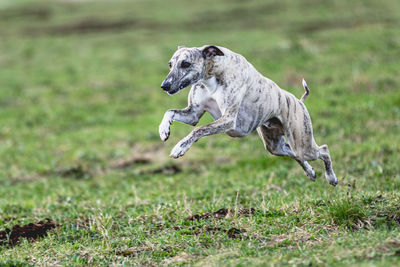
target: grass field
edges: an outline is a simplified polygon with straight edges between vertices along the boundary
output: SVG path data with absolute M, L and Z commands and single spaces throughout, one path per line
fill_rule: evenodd
M 250 0 L 246 1 L 157 1 L 151 0 L 121 1 L 7 1 L 0 3 L 0 266 L 47 265 L 203 265 L 392 266 L 400 265 L 400 4 L 397 0 L 331 1 Z M 304 76 L 312 90 L 306 104 L 313 120 L 314 134 L 318 145 L 328 143 L 339 184 L 334 188 L 324 178 L 322 161 L 312 162 L 318 176 L 316 182 L 311 182 L 294 160 L 268 155 L 256 132 L 243 139 L 234 139 L 222 134 L 199 140 L 182 159 L 172 160 L 167 156 L 177 142 L 192 130 L 191 126 L 173 123 L 170 139 L 164 144 L 158 137 L 158 126 L 166 109 L 186 107 L 188 88 L 174 96 L 167 96 L 159 87 L 168 71 L 168 61 L 178 45 L 198 46 L 213 44 L 224 46 L 245 56 L 259 71 L 299 98 L 302 94 L 301 80 Z M 41 237 L 12 239 L 7 229 L 47 220 L 53 228 Z M 205 115 L 198 125 L 209 123 L 212 117 Z

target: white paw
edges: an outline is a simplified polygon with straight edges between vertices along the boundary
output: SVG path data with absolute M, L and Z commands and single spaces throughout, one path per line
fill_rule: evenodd
M 312 167 L 309 163 L 305 161 L 304 163 L 304 167 L 303 167 L 306 174 L 309 178 L 310 180 L 314 182 L 316 179 L 316 174 Z
M 170 154 L 170 157 L 175 158 L 175 159 L 180 157 L 184 155 L 190 147 L 190 145 L 186 142 L 180 141 L 172 150 Z
M 159 126 L 159 131 L 160 139 L 165 142 L 168 138 L 170 134 L 170 122 L 167 120 L 163 120 Z
M 316 174 L 314 170 L 312 169 L 308 171 L 307 170 L 306 174 L 310 179 L 311 181 L 315 182 L 316 178 Z
M 334 172 L 333 172 L 329 174 L 327 173 L 325 173 L 326 178 L 329 184 L 333 186 L 336 186 L 338 182 L 337 178 Z

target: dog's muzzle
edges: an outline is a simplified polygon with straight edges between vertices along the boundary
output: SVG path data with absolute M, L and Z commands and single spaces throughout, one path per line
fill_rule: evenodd
M 170 82 L 166 82 L 168 81 L 164 80 L 161 85 L 161 87 L 163 90 L 168 92 L 169 91 L 170 91 L 172 83 Z
M 181 88 L 175 88 L 173 87 L 171 82 L 167 82 L 165 81 L 161 84 L 161 88 L 165 91 L 170 95 L 176 94 L 180 89 Z
M 190 81 L 188 80 L 186 80 L 180 83 L 181 84 L 176 87 L 177 86 L 173 86 L 172 82 L 171 82 L 167 79 L 163 81 L 161 85 L 161 88 L 169 94 L 171 95 L 175 94 L 184 88 L 188 87 L 190 85 Z

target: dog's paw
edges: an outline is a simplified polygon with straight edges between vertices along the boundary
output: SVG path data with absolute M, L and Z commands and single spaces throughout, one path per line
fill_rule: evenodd
M 333 186 L 336 186 L 338 182 L 339 181 L 335 180 L 333 181 L 329 181 L 329 184 Z
M 315 182 L 316 180 L 316 174 L 314 170 L 312 168 L 310 171 L 306 172 L 306 174 L 309 178 L 311 181 Z
M 311 165 L 306 161 L 304 161 L 302 165 L 303 169 L 304 169 L 305 173 L 310 180 L 314 182 L 316 179 L 316 174 Z
M 337 185 L 338 181 L 336 176 L 335 173 L 331 172 L 333 173 L 327 174 L 329 173 L 325 173 L 326 177 L 327 180 L 330 185 L 335 186 Z
M 159 131 L 160 139 L 165 142 L 169 137 L 170 133 L 170 125 L 169 121 L 164 121 L 160 124 L 159 129 Z
M 175 146 L 172 150 L 170 154 L 170 157 L 175 159 L 180 157 L 184 155 L 190 147 L 191 146 L 186 143 L 188 142 L 182 142 L 182 141 L 175 145 Z

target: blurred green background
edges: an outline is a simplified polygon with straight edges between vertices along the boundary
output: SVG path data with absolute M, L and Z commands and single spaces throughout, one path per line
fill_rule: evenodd
M 23 239 L 15 246 L 0 243 L 0 264 L 99 265 L 123 264 L 152 265 L 164 264 L 233 265 L 283 265 L 342 265 L 385 266 L 398 264 L 400 248 L 399 224 L 400 152 L 400 2 L 395 0 L 375 1 L 260 0 L 236 1 L 157 1 L 153 0 L 111 1 L 60 0 L 56 1 L 1 0 L 0 8 L 0 231 L 49 218 L 61 226 L 34 242 Z M 169 152 L 177 142 L 192 130 L 191 126 L 173 123 L 170 139 L 164 144 L 158 137 L 158 125 L 167 109 L 186 107 L 188 88 L 174 96 L 167 96 L 159 87 L 168 72 L 168 62 L 178 45 L 201 46 L 206 44 L 221 45 L 243 55 L 264 75 L 299 98 L 303 93 L 301 78 L 306 78 L 311 91 L 306 103 L 312 119 L 316 141 L 329 146 L 339 184 L 335 189 L 324 180 L 322 162 L 312 162 L 318 176 L 316 183 L 309 181 L 295 160 L 267 155 L 256 132 L 243 139 L 233 139 L 225 135 L 210 136 L 199 141 L 179 160 L 168 159 Z M 190 220 L 189 215 L 213 213 L 222 208 L 229 210 L 225 217 Z M 212 117 L 205 115 L 198 125 L 210 122 Z

